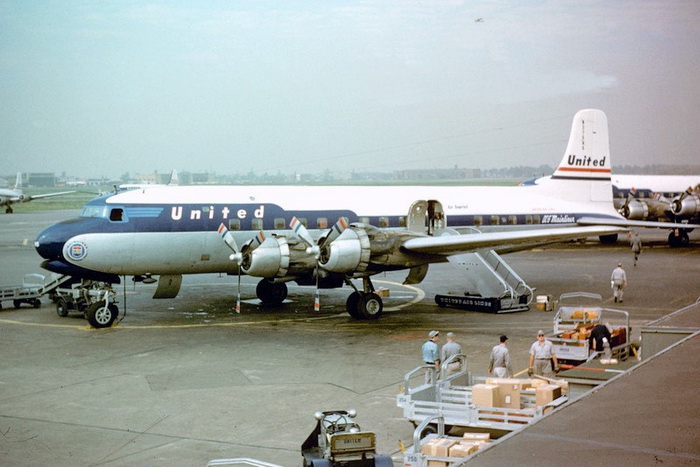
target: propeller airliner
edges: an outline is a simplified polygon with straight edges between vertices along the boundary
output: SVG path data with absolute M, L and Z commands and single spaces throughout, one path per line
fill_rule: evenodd
M 594 236 L 612 240 L 627 227 L 693 228 L 697 225 L 634 221 L 625 220 L 613 207 L 607 116 L 600 110 L 581 110 L 575 115 L 566 153 L 552 177 L 532 187 L 346 186 L 177 186 L 148 187 L 97 197 L 86 204 L 80 217 L 51 226 L 40 233 L 34 244 L 47 270 L 81 279 L 118 284 L 122 275 L 143 279 L 159 276 L 155 298 L 171 298 L 178 294 L 183 274 L 213 273 L 244 274 L 261 278 L 255 293 L 263 304 L 280 304 L 287 296 L 287 281 L 322 288 L 336 288 L 347 284 L 353 288 L 345 306 L 350 315 L 359 319 L 378 319 L 384 304 L 372 285 L 371 276 L 386 271 L 407 270 L 406 283 L 419 283 L 425 276 L 431 263 L 455 260 L 459 255 L 480 250 L 513 251 L 540 244 Z M 356 287 L 352 280 L 362 279 L 362 287 Z

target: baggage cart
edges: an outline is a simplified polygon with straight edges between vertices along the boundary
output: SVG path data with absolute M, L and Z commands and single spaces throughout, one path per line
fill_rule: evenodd
M 0 287 L 0 308 L 1 310 L 3 301 L 12 301 L 14 307 L 18 308 L 23 304 L 27 304 L 38 309 L 41 305 L 40 297 L 45 294 L 51 293 L 60 285 L 68 281 L 71 276 L 52 274 L 48 277 L 40 274 L 32 273 L 24 276 L 22 285 Z
M 429 365 L 420 366 L 407 373 L 404 378 L 404 383 L 400 392 L 397 396 L 397 406 L 403 410 L 403 416 L 415 426 L 419 426 L 424 420 L 438 416 L 442 417 L 448 433 L 454 427 L 460 427 L 475 431 L 487 431 L 497 436 L 525 427 L 544 415 L 549 410 L 562 404 L 568 400 L 568 396 L 563 395 L 543 406 L 537 406 L 534 391 L 520 391 L 512 397 L 520 397 L 516 405 L 521 408 L 513 408 L 498 406 L 476 406 L 472 400 L 472 376 L 467 367 L 465 355 L 455 355 L 442 364 L 439 374 Z M 454 359 L 460 359 L 461 367 L 456 373 L 448 375 L 447 369 Z M 411 381 L 427 372 L 426 382 L 411 388 Z M 427 426 L 428 431 L 436 432 L 436 426 Z
M 589 343 L 590 330 L 597 324 L 606 324 L 612 335 L 610 343 L 610 358 L 623 360 L 629 357 L 631 350 L 631 328 L 629 322 L 629 315 L 626 311 L 607 308 L 602 307 L 602 295 L 583 292 L 573 292 L 561 295 L 556 305 L 557 309 L 551 333 L 546 334 L 546 339 L 553 343 L 555 355 L 560 363 L 572 365 L 578 365 L 586 361 L 590 361 L 603 354 L 603 349 L 591 350 Z

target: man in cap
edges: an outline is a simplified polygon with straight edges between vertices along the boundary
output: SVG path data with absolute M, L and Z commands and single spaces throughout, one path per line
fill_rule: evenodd
M 500 335 L 500 344 L 493 347 L 490 356 L 488 371 L 489 374 L 494 373 L 497 378 L 508 378 L 513 376 L 510 360 L 509 351 L 507 344 L 508 338 L 504 335 Z
M 623 302 L 623 290 L 627 284 L 627 280 L 626 273 L 622 266 L 622 263 L 618 263 L 617 267 L 613 271 L 611 277 L 611 286 L 613 290 L 614 302 Z
M 539 375 L 549 378 L 554 378 L 555 375 L 554 370 L 559 368 L 558 362 L 553 350 L 553 344 L 546 339 L 543 331 L 539 330 L 537 334 L 537 341 L 533 343 L 530 349 L 530 356 L 528 372 L 528 376 Z M 551 365 L 554 364 L 554 369 Z
M 459 355 L 463 353 L 460 345 L 455 340 L 455 334 L 449 331 L 446 335 L 447 343 L 442 347 L 441 354 L 441 361 L 446 362 L 451 357 L 455 355 Z M 459 371 L 462 362 L 460 358 L 455 358 L 447 367 L 447 375 L 453 374 Z
M 439 340 L 439 331 L 433 330 L 428 333 L 429 339 L 422 345 L 422 354 L 423 362 L 427 365 L 432 365 L 432 368 L 426 369 L 426 383 L 432 382 L 435 371 L 439 371 L 440 365 L 440 356 L 439 347 L 437 343 Z

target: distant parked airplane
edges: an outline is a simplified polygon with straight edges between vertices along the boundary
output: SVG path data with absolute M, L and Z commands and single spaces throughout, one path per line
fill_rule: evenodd
M 63 195 L 76 192 L 75 191 L 71 191 L 52 193 L 33 195 L 25 195 L 22 190 L 22 174 L 18 172 L 14 189 L 0 189 L 0 206 L 5 206 L 6 213 L 14 213 L 11 204 L 31 201 L 37 199 Z

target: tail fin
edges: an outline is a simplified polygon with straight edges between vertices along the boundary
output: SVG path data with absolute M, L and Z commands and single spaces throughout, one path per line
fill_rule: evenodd
M 611 176 L 611 165 L 609 145 L 607 116 L 601 110 L 587 109 L 576 113 L 573 120 L 571 132 L 566 152 L 550 180 L 540 185 L 545 193 L 563 200 L 578 203 L 586 203 L 593 212 L 617 215 L 614 209 Z
M 22 188 L 22 173 L 20 172 L 18 172 L 16 178 L 15 189 L 17 190 L 21 190 Z
M 611 169 L 607 117 L 603 111 L 592 109 L 578 111 L 574 118 L 566 152 L 560 164 L 552 178 L 569 179 L 600 180 L 611 181 Z
M 175 186 L 179 185 L 178 175 L 177 170 L 173 169 L 171 172 L 171 176 L 169 181 L 167 185 L 170 186 Z

